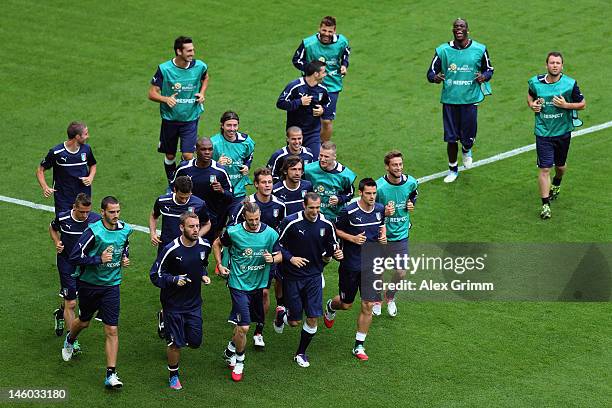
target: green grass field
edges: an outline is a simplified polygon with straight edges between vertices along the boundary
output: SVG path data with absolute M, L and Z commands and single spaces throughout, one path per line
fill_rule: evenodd
M 300 40 L 315 31 L 323 14 L 336 15 L 339 31 L 350 39 L 353 53 L 335 124 L 339 160 L 362 177 L 383 175 L 382 155 L 393 147 L 404 151 L 406 171 L 418 178 L 446 169 L 438 88 L 424 78 L 436 45 L 451 38 L 451 21 L 460 15 L 470 21 L 471 35 L 488 46 L 495 70 L 492 95 L 481 106 L 475 160 L 533 143 L 533 118 L 525 103 L 528 77 L 543 71 L 546 53 L 554 49 L 564 52 L 566 73 L 577 79 L 589 105 L 581 115 L 586 127 L 612 120 L 608 108 L 612 85 L 607 79 L 612 61 L 609 51 L 611 6 L 605 1 L 559 2 L 534 1 L 523 7 L 514 2 L 464 2 L 459 6 L 429 3 L 338 1 L 329 7 L 279 1 L 170 3 L 131 1 L 82 2 L 6 0 L 0 18 L 1 50 L 0 79 L 4 85 L 0 106 L 3 128 L 0 195 L 51 205 L 41 194 L 33 172 L 49 148 L 63 140 L 68 122 L 85 120 L 99 165 L 94 187 L 94 202 L 111 193 L 121 199 L 123 220 L 145 226 L 155 198 L 165 190 L 162 157 L 156 150 L 160 123 L 157 105 L 146 100 L 148 85 L 157 65 L 171 56 L 174 37 L 187 34 L 194 37 L 197 57 L 209 63 L 210 82 L 200 135 L 213 135 L 222 112 L 231 108 L 241 115 L 241 128 L 256 140 L 255 167 L 266 163 L 270 154 L 284 143 L 284 114 L 274 104 L 285 84 L 299 76 L 290 59 Z M 266 326 L 267 351 L 259 353 L 247 348 L 244 382 L 233 385 L 220 355 L 232 331 L 226 320 L 231 301 L 220 279 L 204 290 L 204 342 L 201 350 L 186 350 L 181 361 L 183 392 L 169 392 L 163 342 L 155 335 L 154 316 L 159 306 L 158 291 L 147 278 L 155 253 L 146 234 L 135 232 L 132 241 L 132 266 L 124 273 L 118 370 L 126 386 L 118 393 L 103 389 L 104 361 L 102 328 L 95 323 L 79 338 L 86 352 L 68 364 L 60 359 L 61 340 L 53 334 L 51 313 L 58 303 L 54 248 L 46 231 L 53 214 L 0 202 L 4 295 L 0 301 L 3 365 L 0 387 L 63 387 L 69 389 L 71 406 L 160 406 L 167 403 L 188 406 L 483 406 L 611 406 L 612 321 L 610 303 L 464 302 L 402 302 L 395 320 L 384 315 L 375 319 L 366 343 L 370 360 L 364 364 L 351 356 L 357 309 L 340 315 L 332 331 L 321 327 L 310 348 L 311 368 L 302 370 L 290 360 L 300 337 L 296 329 L 279 336 Z M 610 128 L 573 140 L 561 199 L 553 204 L 553 219 L 540 221 L 534 151 L 465 172 L 449 187 L 439 179 L 422 185 L 411 237 L 412 242 L 609 242 L 612 204 Z M 326 297 L 334 294 L 337 287 L 336 267 L 327 267 Z

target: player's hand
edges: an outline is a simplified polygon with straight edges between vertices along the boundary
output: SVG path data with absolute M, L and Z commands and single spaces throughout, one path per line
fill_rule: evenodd
M 45 198 L 47 198 L 53 195 L 53 194 L 56 190 L 48 186 L 44 186 L 46 187 L 43 187 L 43 194 Z
M 206 99 L 204 94 L 202 93 L 196 93 L 195 95 L 196 99 L 196 103 L 201 104 L 203 104 L 205 100 Z
M 93 176 L 89 175 L 91 176 L 84 177 L 80 177 L 80 178 L 82 182 L 85 186 L 91 186 L 91 185 L 93 181 Z
M 217 161 L 218 164 L 223 165 L 227 165 L 231 163 L 231 159 L 227 156 L 223 155 L 221 155 Z
M 109 245 L 103 252 L 101 255 L 101 259 L 102 263 L 107 263 L 111 261 L 113 256 L 113 246 L 111 245 Z
M 386 217 L 391 216 L 395 214 L 395 206 L 393 203 L 389 202 L 385 207 L 385 215 Z
M 304 106 L 309 106 L 313 98 L 311 95 L 305 95 L 300 98 L 301 100 L 301 104 Z
M 322 116 L 322 115 L 324 111 L 323 107 L 320 105 L 315 105 L 315 108 L 313 108 L 313 116 L 315 117 Z
M 309 260 L 305 258 L 299 257 L 295 257 L 295 256 L 290 259 L 290 263 L 295 266 L 299 268 L 304 267 L 309 263 Z
M 336 206 L 339 202 L 339 200 L 337 196 L 335 195 L 331 195 L 333 196 L 330 196 L 328 203 L 331 206 Z
M 413 212 L 415 207 L 413 202 L 411 200 L 407 200 L 406 207 L 406 208 L 409 212 Z
M 239 171 L 242 175 L 248 175 L 249 171 L 249 167 L 246 165 L 242 165 Z
M 170 108 L 171 108 L 175 107 L 177 103 L 176 98 L 176 97 L 178 94 L 179 93 L 174 93 L 174 94 L 168 97 L 166 97 L 165 102 Z
M 224 190 L 220 182 L 216 181 L 212 183 L 211 182 L 211 186 L 213 190 L 214 191 L 218 193 L 224 193 Z
M 217 267 L 218 273 L 222 278 L 226 278 L 229 276 L 230 270 L 226 267 L 221 264 L 218 264 Z
M 558 95 L 560 96 L 554 96 L 552 100 L 553 103 L 555 107 L 566 109 L 567 109 L 567 102 L 562 95 Z
M 177 286 L 181 287 L 192 281 L 186 276 L 188 275 L 184 274 L 182 275 L 178 275 L 177 278 L 178 278 L 176 281 Z
M 60 253 L 64 250 L 64 245 L 62 241 L 58 241 L 55 245 L 57 253 L 59 254 Z
M 386 235 L 387 234 L 379 236 L 378 241 L 380 244 L 385 245 L 388 243 Z
M 358 245 L 361 245 L 366 242 L 367 239 L 365 235 L 365 231 L 357 235 L 352 236 L 352 242 Z
M 445 79 L 445 75 L 442 73 L 437 73 L 434 77 L 433 79 L 435 83 L 440 83 L 444 81 Z
M 337 260 L 338 261 L 342 260 L 344 257 L 343 252 L 342 250 L 338 248 L 339 249 L 335 249 L 333 253 L 333 258 Z
M 476 75 L 475 80 L 480 84 L 484 83 L 486 81 L 486 77 L 479 72 Z
M 124 256 L 123 255 L 121 262 L 121 267 L 127 268 L 130 264 L 130 259 L 128 257 Z
M 274 261 L 273 255 L 266 250 L 265 249 L 263 256 L 266 263 L 273 263 Z
M 160 243 L 161 245 L 161 240 L 159 236 L 155 233 L 154 233 L 150 235 L 150 238 L 152 246 L 157 247 Z
M 205 285 L 209 285 L 211 282 L 211 280 L 209 276 L 208 275 L 204 275 L 203 277 L 202 275 L 202 281 Z
M 535 100 L 530 104 L 530 107 L 533 111 L 537 113 L 541 112 L 541 110 L 545 102 L 543 98 L 539 98 Z
M 341 76 L 345 76 L 347 73 L 347 67 L 343 65 L 341 65 L 340 70 L 340 72 Z

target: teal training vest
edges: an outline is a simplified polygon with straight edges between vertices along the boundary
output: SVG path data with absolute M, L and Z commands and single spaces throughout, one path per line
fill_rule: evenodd
M 324 44 L 320 42 L 316 34 L 308 37 L 303 40 L 305 51 L 305 62 L 307 63 L 313 60 L 318 60 L 326 63 L 326 69 L 327 75 L 323 81 L 323 85 L 327 88 L 328 92 L 341 92 L 343 79 L 340 73 L 340 69 L 344 50 L 348 45 L 348 39 L 341 34 L 337 34 L 337 41 L 330 44 Z
M 537 95 L 536 99 L 540 98 L 544 99 L 544 104 L 540 113 L 535 113 L 535 123 L 534 132 L 536 136 L 545 136 L 550 137 L 563 135 L 574 130 L 572 110 L 569 110 L 555 107 L 552 101 L 553 97 L 561 95 L 569 102 L 574 102 L 571 97 L 574 86 L 577 81 L 563 74 L 558 81 L 554 83 L 548 83 L 540 82 L 537 76 L 532 77 L 528 82 L 529 88 L 531 92 Z
M 202 60 L 195 60 L 194 66 L 186 69 L 178 67 L 170 60 L 158 66 L 163 76 L 163 80 L 161 92 L 161 96 L 170 96 L 177 93 L 176 98 L 177 103 L 175 107 L 171 108 L 165 103 L 160 103 L 160 113 L 162 118 L 166 120 L 186 122 L 197 120 L 204 110 L 203 104 L 197 103 L 195 94 L 200 92 L 202 76 L 207 70 L 207 66 Z

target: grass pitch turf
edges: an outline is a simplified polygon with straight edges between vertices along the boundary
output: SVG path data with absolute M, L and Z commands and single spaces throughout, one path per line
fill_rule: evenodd
M 284 112 L 275 109 L 275 101 L 285 84 L 299 75 L 289 61 L 300 40 L 315 31 L 322 15 L 336 15 L 339 31 L 350 39 L 353 52 L 345 89 L 340 98 L 334 136 L 340 161 L 355 171 L 359 178 L 383 174 L 382 155 L 393 147 L 404 150 L 406 171 L 418 178 L 446 168 L 438 87 L 426 82 L 425 73 L 436 45 L 451 38 L 451 22 L 460 15 L 469 21 L 472 37 L 488 46 L 495 69 L 492 95 L 481 105 L 475 160 L 533 142 L 533 117 L 525 105 L 527 78 L 543 71 L 545 54 L 553 49 L 564 52 L 566 73 L 578 80 L 589 105 L 581 115 L 586 127 L 611 120 L 608 43 L 610 4 L 590 0 L 575 4 L 535 1 L 524 7 L 514 3 L 465 1 L 460 6 L 426 3 L 338 1 L 328 6 L 276 1 L 229 4 L 221 1 L 184 4 L 151 2 L 46 2 L 4 1 L 0 22 L 3 56 L 0 77 L 4 85 L 0 106 L 3 128 L 0 194 L 53 205 L 42 197 L 33 172 L 48 149 L 63 140 L 67 123 L 78 118 L 87 122 L 99 169 L 94 185 L 94 201 L 112 193 L 121 199 L 124 220 L 144 226 L 155 198 L 164 191 L 162 156 L 156 152 L 159 128 L 158 106 L 145 98 L 149 81 L 159 63 L 172 56 L 172 40 L 183 33 L 194 37 L 197 57 L 209 63 L 211 80 L 199 134 L 213 135 L 222 112 L 231 108 L 241 115 L 241 128 L 257 141 L 254 166 L 264 165 L 270 154 L 284 143 Z M 86 352 L 68 364 L 60 360 L 61 341 L 52 334 L 51 311 L 57 306 L 57 274 L 47 228 L 52 214 L 0 203 L 4 295 L 0 303 L 4 359 L 1 387 L 67 387 L 72 406 L 156 406 L 169 403 L 185 405 L 306 406 L 610 406 L 612 391 L 610 376 L 612 325 L 610 303 L 400 303 L 397 319 L 376 318 L 366 344 L 371 360 L 364 364 L 350 356 L 357 310 L 339 314 L 332 332 L 321 326 L 309 350 L 312 368 L 300 370 L 291 360 L 300 332 L 288 329 L 279 337 L 266 327 L 267 350 L 261 354 L 247 348 L 244 382 L 233 385 L 219 356 L 232 330 L 225 322 L 231 302 L 220 280 L 204 290 L 204 347 L 184 352 L 181 365 L 183 392 L 167 390 L 164 345 L 153 332 L 159 292 L 147 279 L 155 252 L 144 233 L 135 233 L 132 243 L 132 266 L 126 271 L 122 297 L 118 370 L 126 385 L 118 394 L 103 391 L 104 359 L 102 329 L 95 322 L 80 338 Z M 411 237 L 414 242 L 609 242 L 612 206 L 610 129 L 573 140 L 561 199 L 553 204 L 553 219 L 540 221 L 534 152 L 465 172 L 450 187 L 437 180 L 422 185 Z M 327 268 L 326 296 L 334 295 L 337 281 L 334 264 Z

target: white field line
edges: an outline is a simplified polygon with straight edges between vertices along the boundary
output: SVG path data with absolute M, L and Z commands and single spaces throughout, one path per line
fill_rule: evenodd
M 535 150 L 535 144 L 531 144 L 502 153 L 474 162 L 470 169 L 492 163 L 530 151 Z M 0 201 L 20 205 L 31 208 L 50 212 L 54 212 L 54 207 L 49 206 L 28 201 L 0 195 Z M 612 120 L 604 123 L 576 131 L 572 133 L 572 138 L 588 134 L 612 127 Z M 420 184 L 446 176 L 447 170 L 419 178 L 418 181 Z M 148 227 L 130 224 L 135 230 L 140 232 L 149 233 Z M 463 166 L 459 166 L 461 171 L 468 171 Z

